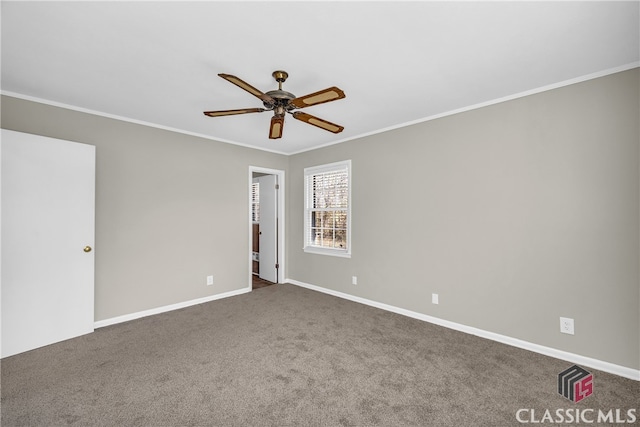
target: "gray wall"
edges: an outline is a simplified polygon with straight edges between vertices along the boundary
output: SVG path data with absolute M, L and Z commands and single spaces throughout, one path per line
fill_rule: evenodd
M 2 128 L 96 145 L 97 151 L 96 284 L 96 321 L 246 287 L 248 271 L 248 165 L 287 170 L 287 277 L 500 334 L 633 368 L 640 369 L 640 280 L 638 271 L 640 230 L 639 71 L 634 70 L 289 157 L 244 148 L 2 96 Z M 303 167 L 348 159 L 353 160 L 353 257 L 349 259 L 307 254 L 302 251 Z M 576 336 L 559 334 L 559 316 L 575 318 Z M 215 275 L 215 287 L 204 286 L 207 274 Z M 440 305 L 431 305 L 431 292 L 440 294 Z M 358 286 L 350 285 L 352 275 L 358 276 Z
M 248 287 L 249 273 L 249 222 L 248 211 L 249 165 L 286 170 L 288 157 L 106 118 L 3 96 L 2 101 L 2 128 L 95 145 L 97 162 L 96 168 L 95 319 L 102 320 Z M 214 286 L 206 286 L 206 275 L 214 275 Z
M 288 278 L 539 344 L 636 369 L 640 368 L 639 192 L 639 71 L 633 70 L 293 156 L 290 160 L 288 212 Z M 303 253 L 303 168 L 346 159 L 353 160 L 352 227 L 353 258 L 349 259 Z M 559 316 L 575 318 L 575 336 L 559 333 Z M 431 293 L 439 293 L 440 305 L 431 305 Z M 352 275 L 358 276 L 358 286 L 350 285 Z

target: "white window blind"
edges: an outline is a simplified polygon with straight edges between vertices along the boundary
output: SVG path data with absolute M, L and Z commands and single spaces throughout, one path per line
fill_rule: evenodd
M 350 175 L 351 165 L 350 161 L 336 163 L 305 169 L 305 198 L 306 202 L 305 217 L 305 251 L 335 255 L 350 256 Z
M 259 183 L 253 182 L 251 188 L 251 216 L 253 222 L 259 222 L 260 217 L 259 214 Z

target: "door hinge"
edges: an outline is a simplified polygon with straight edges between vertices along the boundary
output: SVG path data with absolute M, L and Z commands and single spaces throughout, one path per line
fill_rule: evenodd
M 275 268 L 278 269 L 279 269 L 279 264 L 276 263 Z
M 275 187 L 276 190 L 280 189 L 279 188 L 279 184 L 276 184 Z

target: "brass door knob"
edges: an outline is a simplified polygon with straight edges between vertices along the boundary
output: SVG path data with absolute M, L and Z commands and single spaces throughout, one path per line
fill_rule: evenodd
M 89 246 L 85 246 L 83 250 L 84 250 L 84 252 L 88 253 L 92 251 L 92 248 Z

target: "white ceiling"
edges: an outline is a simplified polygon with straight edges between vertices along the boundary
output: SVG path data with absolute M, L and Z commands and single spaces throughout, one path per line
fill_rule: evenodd
M 4 94 L 18 96 L 238 144 L 283 153 L 294 153 L 359 137 L 551 87 L 638 66 L 640 59 L 639 2 L 428 2 L 364 1 L 346 2 L 305 1 L 211 2 L 20 2 L 2 1 L 1 89 Z M 235 75 L 264 92 L 278 88 L 270 73 L 281 68 L 290 74 L 282 89 L 300 96 L 335 85 L 345 91 L 346 99 L 306 108 L 308 113 L 344 126 L 344 132 L 335 135 L 287 116 L 282 140 L 267 139 L 271 112 L 212 118 L 202 115 L 205 110 L 261 107 L 260 100 L 217 76 L 221 72 Z

